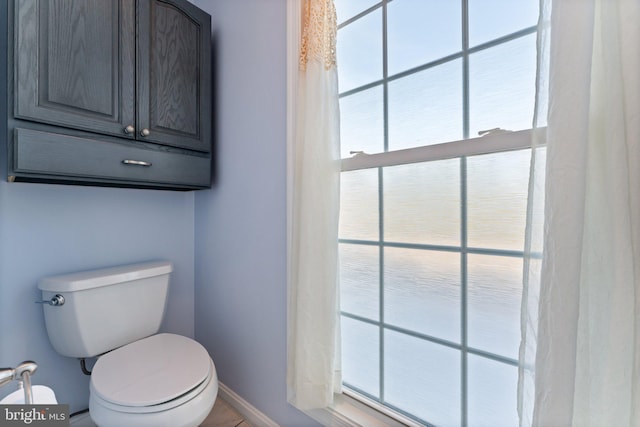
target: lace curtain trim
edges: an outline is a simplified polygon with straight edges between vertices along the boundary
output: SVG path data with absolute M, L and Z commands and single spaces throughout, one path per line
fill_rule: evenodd
M 325 69 L 328 70 L 336 66 L 336 44 L 337 20 L 335 8 L 333 0 L 305 0 L 304 19 L 302 33 L 302 39 L 299 64 L 301 70 L 305 72 L 308 62 L 314 60 L 324 64 Z

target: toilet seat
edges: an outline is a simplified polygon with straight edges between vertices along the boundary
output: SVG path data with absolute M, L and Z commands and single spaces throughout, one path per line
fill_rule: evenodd
M 93 368 L 90 387 L 92 396 L 98 400 L 105 406 L 117 410 L 129 412 L 155 412 L 172 408 L 185 402 L 203 390 L 208 384 L 216 370 L 205 348 L 195 341 L 183 336 L 172 334 L 157 334 L 121 347 L 100 357 Z
M 218 381 L 215 367 L 206 350 L 198 343 L 188 338 L 171 334 L 158 334 L 124 346 L 100 357 L 93 368 L 90 389 L 89 409 L 91 417 L 96 424 L 103 427 L 198 427 L 213 407 L 218 391 Z
M 180 396 L 171 400 L 158 404 L 147 406 L 138 406 L 122 405 L 114 403 L 101 397 L 96 392 L 93 384 L 90 384 L 90 390 L 92 403 L 108 410 L 118 412 L 132 414 L 144 414 L 161 412 L 166 411 L 185 404 L 201 394 L 208 388 L 215 387 L 217 392 L 217 388 L 216 384 L 211 384 L 216 382 L 216 376 L 209 377 L 192 389 Z M 215 373 L 215 369 L 212 362 L 211 366 Z

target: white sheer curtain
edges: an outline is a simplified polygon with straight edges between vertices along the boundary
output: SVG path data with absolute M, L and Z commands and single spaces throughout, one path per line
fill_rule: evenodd
M 542 0 L 543 12 L 550 10 L 550 27 L 543 30 L 550 36 L 548 95 L 549 99 L 545 199 L 544 251 L 539 282 L 534 261 L 526 281 L 523 320 L 522 366 L 519 387 L 519 407 L 522 425 L 553 426 L 640 426 L 640 169 L 637 164 L 640 159 L 640 2 L 636 0 L 554 0 Z M 546 97 L 546 83 L 542 82 L 538 90 Z
M 333 0 L 306 0 L 302 12 L 299 3 L 289 4 L 302 19 L 302 36 L 297 74 L 297 98 L 295 102 L 295 137 L 290 146 L 290 195 L 288 335 L 288 367 L 287 378 L 289 402 L 300 409 L 306 410 L 328 407 L 332 402 L 334 392 L 339 392 L 341 387 L 339 339 L 338 236 L 340 159 L 339 154 L 339 116 L 335 42 L 336 38 L 336 15 Z

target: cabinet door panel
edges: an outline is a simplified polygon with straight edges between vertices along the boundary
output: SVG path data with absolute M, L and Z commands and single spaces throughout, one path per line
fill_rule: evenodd
M 148 135 L 142 136 L 148 141 L 206 152 L 210 151 L 211 126 L 210 49 L 210 17 L 186 1 L 180 0 L 143 0 L 139 2 L 138 77 L 138 129 L 148 129 Z
M 50 0 L 46 1 L 28 0 L 18 0 L 16 4 L 15 35 L 15 94 L 14 115 L 18 118 L 37 121 L 108 134 L 123 135 L 124 127 L 134 124 L 135 81 L 135 3 L 129 0 L 114 1 L 96 0 Z

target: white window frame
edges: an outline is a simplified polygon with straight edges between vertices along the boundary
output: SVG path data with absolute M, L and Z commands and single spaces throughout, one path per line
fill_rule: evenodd
M 342 172 L 465 157 L 532 148 L 532 145 L 541 146 L 545 144 L 546 128 L 515 131 L 501 131 L 491 132 L 483 136 L 438 144 L 373 154 L 361 153 L 341 160 Z M 304 411 L 307 415 L 326 426 L 353 427 L 398 427 L 402 426 L 419 427 L 423 425 L 372 400 L 346 389 L 342 393 L 334 395 L 334 404 L 329 408 Z M 287 222 L 291 219 L 293 163 L 293 152 L 295 133 L 295 106 L 298 82 L 299 41 L 301 36 L 301 17 L 303 6 L 303 0 L 287 0 L 287 115 L 286 119 L 287 141 Z M 288 250 L 290 250 L 291 235 L 287 235 Z
M 449 159 L 461 159 L 484 154 L 496 154 L 545 146 L 546 128 L 539 128 L 516 131 L 496 131 L 479 137 L 432 145 L 375 154 L 356 154 L 351 158 L 342 159 L 342 172 L 390 167 L 409 164 L 424 163 Z M 339 401 L 339 408 L 350 408 L 344 413 L 355 414 L 351 409 L 355 402 L 365 402 L 373 410 L 388 416 L 398 424 L 390 424 L 390 420 L 383 421 L 390 425 L 424 426 L 401 413 L 397 412 L 381 403 L 346 387 L 342 390 L 350 398 L 345 401 Z M 465 343 L 456 345 L 430 337 L 423 337 L 416 334 L 416 338 L 456 348 L 466 356 L 470 354 L 479 355 L 492 360 L 514 366 L 518 366 L 518 361 L 495 354 L 468 347 Z M 520 258 L 524 260 L 526 256 L 541 257 L 538 253 L 528 255 L 525 251 L 493 249 L 471 248 L 466 246 L 455 249 L 455 252 L 483 254 Z M 415 335 L 410 331 L 377 321 L 371 321 L 352 314 L 344 313 L 341 315 L 382 328 Z M 347 239 L 342 243 L 370 245 L 374 242 L 351 241 Z M 375 245 L 388 245 L 382 241 L 376 241 Z M 444 249 L 434 246 L 431 250 L 440 251 Z M 390 243 L 389 246 L 393 247 L 395 243 Z M 367 423 L 355 425 L 370 425 Z M 468 408 L 464 407 L 465 414 Z
M 533 135 L 531 129 L 516 131 L 500 131 L 492 132 L 480 137 L 465 139 L 444 143 L 373 154 L 359 153 L 350 158 L 342 159 L 342 172 L 365 169 L 426 162 L 501 152 L 531 148 Z M 544 138 L 544 128 L 539 128 L 536 137 L 540 139 Z

